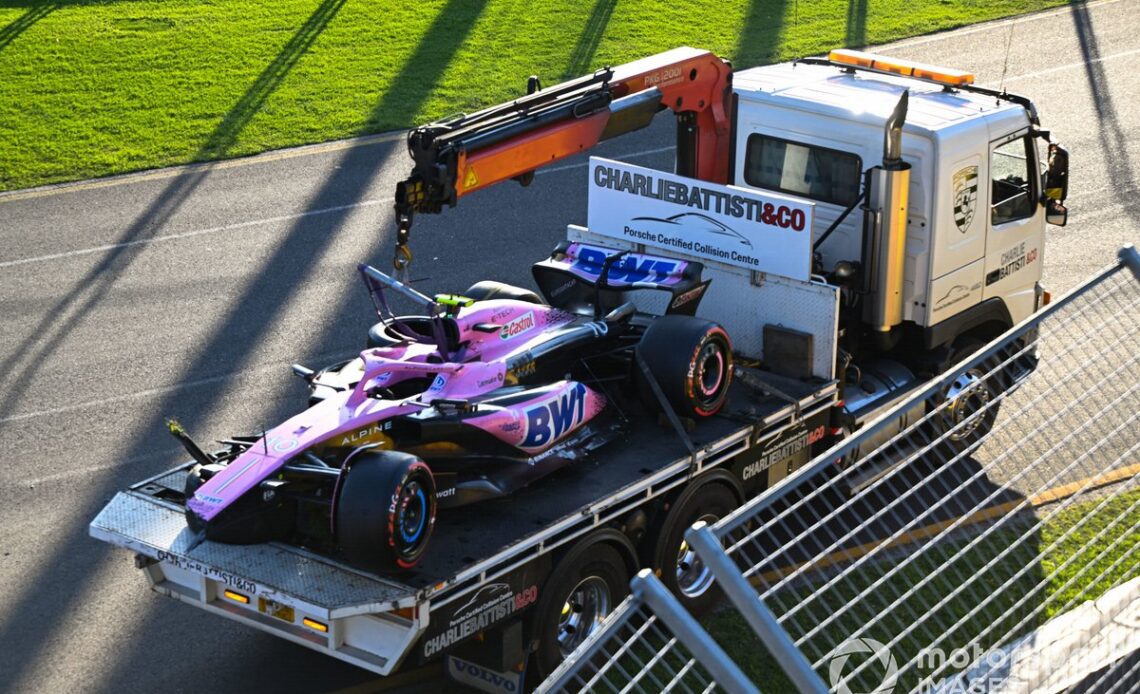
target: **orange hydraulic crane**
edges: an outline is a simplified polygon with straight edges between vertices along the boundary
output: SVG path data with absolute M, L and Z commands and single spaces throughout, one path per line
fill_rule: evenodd
M 529 185 L 534 170 L 586 150 L 602 141 L 646 127 L 657 113 L 667 108 L 677 115 L 677 173 L 717 183 L 727 182 L 730 154 L 731 65 L 708 51 L 682 47 L 543 89 L 536 77 L 530 77 L 527 96 L 474 113 L 417 127 L 408 134 L 408 148 L 414 164 L 411 174 L 397 185 L 395 200 L 397 226 L 396 269 L 403 270 L 412 259 L 407 243 L 414 212 L 439 213 L 445 204 L 453 207 L 460 197 L 510 178 Z

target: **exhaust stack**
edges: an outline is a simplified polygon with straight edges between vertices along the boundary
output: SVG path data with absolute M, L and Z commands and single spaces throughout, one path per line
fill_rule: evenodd
M 901 137 L 907 111 L 909 92 L 905 90 L 894 110 L 886 122 L 884 134 L 884 151 L 882 163 L 869 171 L 869 196 L 864 219 L 865 263 L 869 267 L 867 293 L 864 309 L 864 321 L 879 333 L 887 333 L 902 322 L 903 310 L 903 283 L 905 271 L 908 193 L 911 166 L 902 159 Z

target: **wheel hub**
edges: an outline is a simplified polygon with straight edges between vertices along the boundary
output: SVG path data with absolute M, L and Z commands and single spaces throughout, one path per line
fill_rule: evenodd
M 948 435 L 951 440 L 959 441 L 973 433 L 981 424 L 991 397 L 989 390 L 982 382 L 985 374 L 977 369 L 971 369 L 958 376 L 948 387 L 946 393 L 947 404 L 943 415 L 947 423 L 948 430 L 960 425 L 960 427 Z
M 570 592 L 562 608 L 559 618 L 557 637 L 561 654 L 565 657 L 597 630 L 611 609 L 611 594 L 608 584 L 599 576 L 589 576 L 578 583 Z
M 694 598 L 704 594 L 712 584 L 714 580 L 711 570 L 703 564 L 698 554 L 683 539 L 678 549 L 675 571 L 677 586 L 681 593 L 687 597 Z M 697 520 L 710 524 L 714 523 L 720 519 L 711 515 L 705 515 Z

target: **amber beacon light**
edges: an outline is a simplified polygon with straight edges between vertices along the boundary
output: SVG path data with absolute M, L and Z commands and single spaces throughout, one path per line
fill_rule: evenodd
M 952 87 L 959 87 L 974 84 L 974 75 L 968 72 L 909 61 L 858 51 L 837 48 L 829 53 L 828 60 L 833 63 L 852 66 L 887 73 L 926 80 Z

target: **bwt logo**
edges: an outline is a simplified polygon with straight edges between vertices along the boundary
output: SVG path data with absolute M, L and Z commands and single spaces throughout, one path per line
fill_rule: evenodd
M 576 383 L 573 387 L 544 401 L 536 406 L 526 409 L 527 435 L 520 448 L 540 448 L 558 439 L 584 421 L 587 388 L 582 384 Z
M 633 283 L 649 281 L 656 284 L 662 283 L 678 270 L 680 264 L 675 261 L 636 255 L 627 255 L 612 265 L 607 275 L 607 283 Z M 599 278 L 608 253 L 602 250 L 581 246 L 573 267 L 590 276 Z

